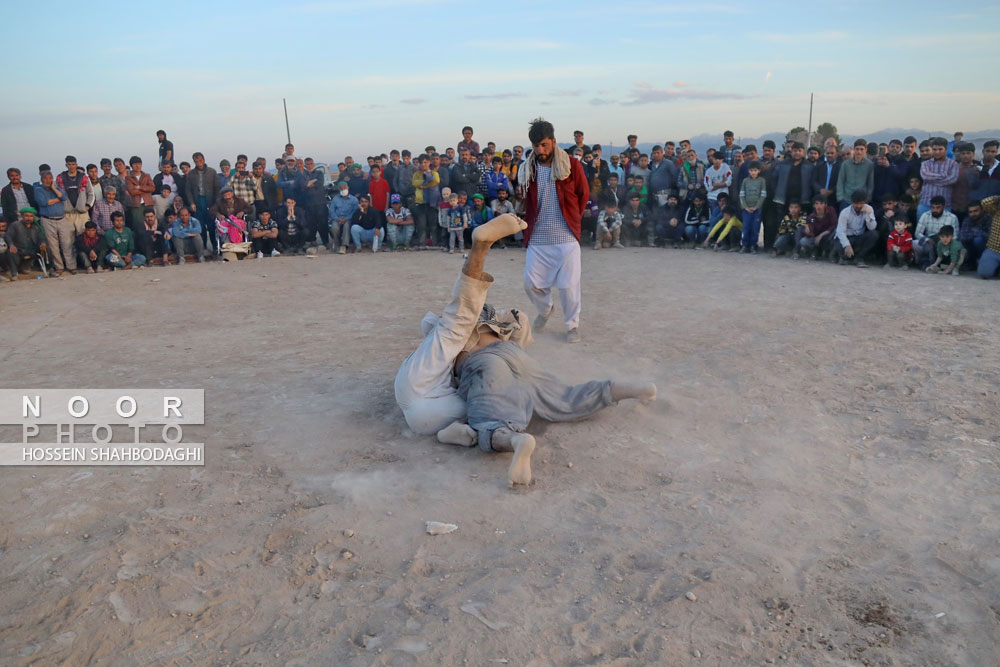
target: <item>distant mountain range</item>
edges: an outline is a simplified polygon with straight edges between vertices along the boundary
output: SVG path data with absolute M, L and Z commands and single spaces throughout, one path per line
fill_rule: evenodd
M 930 131 L 913 128 L 889 128 L 861 135 L 839 132 L 842 142 L 849 143 L 860 137 L 877 143 L 888 142 L 896 137 L 901 140 L 909 135 L 921 140 L 934 136 L 942 136 L 951 140 L 954 131 Z M 689 138 L 693 146 L 703 160 L 707 148 L 718 148 L 722 143 L 722 132 L 714 133 L 705 133 L 689 137 L 669 137 L 675 143 L 684 138 Z M 771 132 L 758 137 L 736 137 L 736 142 L 742 146 L 752 143 L 760 150 L 763 141 L 770 139 L 780 147 L 786 136 L 786 132 Z M 973 142 L 979 151 L 984 141 L 994 138 L 1000 139 L 1000 128 L 975 131 L 965 131 L 964 140 Z M 639 142 L 637 145 L 642 152 L 649 153 L 654 145 L 661 142 Z M 624 141 L 620 144 L 616 143 L 611 147 L 618 153 L 626 145 Z M 599 141 L 602 145 L 605 158 L 608 154 L 609 145 Z M 665 137 L 662 141 L 669 140 Z

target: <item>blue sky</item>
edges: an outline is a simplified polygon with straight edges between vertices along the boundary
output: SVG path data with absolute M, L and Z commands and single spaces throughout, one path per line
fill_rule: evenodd
M 32 170 L 42 161 L 58 166 L 69 152 L 85 163 L 102 157 L 140 155 L 151 170 L 156 153 L 155 130 L 166 129 L 182 159 L 201 149 L 212 163 L 240 152 L 274 158 L 286 141 L 281 99 L 287 98 L 296 153 L 327 160 L 404 148 L 455 145 L 464 123 L 476 127 L 476 139 L 505 146 L 525 142 L 527 122 L 539 114 L 554 122 L 560 141 L 570 141 L 572 129 L 584 129 L 588 141 L 621 144 L 631 131 L 643 141 L 660 141 L 727 129 L 747 137 L 807 124 L 809 92 L 816 92 L 814 124 L 831 120 L 844 132 L 861 134 L 887 127 L 977 130 L 995 126 L 999 99 L 996 48 L 1000 3 L 844 0 L 834 6 L 792 2 L 462 2 L 446 0 L 370 0 L 366 2 L 243 2 L 237 3 L 48 3 L 46 14 L 9 16 L 0 29 L 8 61 L 5 90 L 15 95 L 0 110 L 4 163 Z

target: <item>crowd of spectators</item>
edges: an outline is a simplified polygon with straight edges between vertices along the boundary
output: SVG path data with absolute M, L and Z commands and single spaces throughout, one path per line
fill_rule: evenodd
M 448 252 L 463 251 L 473 229 L 501 213 L 525 211 L 517 174 L 530 150 L 519 145 L 499 150 L 492 141 L 481 147 L 467 125 L 457 146 L 439 152 L 431 145 L 415 156 L 407 149 L 367 157 L 364 164 L 347 157 L 328 173 L 311 158 L 299 158 L 289 143 L 270 169 L 266 158 L 221 160 L 216 171 L 199 151 L 177 165 L 172 142 L 159 130 L 158 174 L 150 176 L 139 157 L 102 159 L 83 168 L 71 154 L 58 176 L 47 163 L 39 166 L 38 180 L 29 185 L 16 167 L 7 170 L 9 182 L 0 193 L 0 266 L 13 281 L 35 267 L 45 275 L 137 268 L 220 258 L 224 260 L 315 252 L 320 246 L 338 254 L 439 248 Z M 1000 172 L 997 168 L 998 140 L 985 140 L 980 153 L 957 132 L 953 141 L 937 136 L 920 142 L 910 136 L 878 145 L 861 139 L 842 146 L 834 137 L 809 148 L 796 141 L 739 146 L 727 130 L 719 149 L 709 149 L 703 161 L 687 140 L 663 142 L 644 154 L 631 134 L 624 150 L 605 157 L 601 145 L 588 145 L 579 129 L 565 152 L 582 163 L 590 190 L 580 242 L 597 250 L 630 246 L 705 249 L 831 261 L 865 268 L 870 263 L 954 275 L 973 270 L 986 279 L 1000 271 Z M 500 243 L 520 245 L 519 236 Z

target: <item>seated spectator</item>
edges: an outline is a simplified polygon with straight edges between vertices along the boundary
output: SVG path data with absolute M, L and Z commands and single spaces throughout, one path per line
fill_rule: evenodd
M 985 249 L 990 233 L 990 219 L 984 213 L 981 202 L 977 200 L 969 201 L 967 216 L 961 223 L 959 239 L 967 251 L 969 264 L 974 267 Z
M 243 259 L 251 252 L 252 244 L 247 240 L 248 234 L 247 221 L 232 214 L 226 218 L 216 220 L 216 230 L 223 261 L 232 261 Z
M 833 235 L 838 222 L 834 204 L 830 204 L 827 196 L 821 193 L 814 197 L 812 213 L 806 218 L 805 224 L 796 230 L 796 250 L 792 257 L 797 260 L 802 255 L 813 254 L 814 259 L 821 259 L 829 252 Z
M 329 218 L 331 229 L 331 242 L 339 254 L 345 254 L 350 242 L 350 222 L 359 206 L 359 200 L 349 192 L 349 184 L 341 179 L 337 184 L 338 193 L 332 197 L 328 207 Z
M 604 208 L 597 218 L 594 249 L 597 250 L 609 247 L 624 248 L 620 241 L 620 237 L 623 224 L 623 216 L 618 210 L 617 203 L 614 199 L 606 198 Z
M 353 215 L 351 221 L 351 235 L 355 248 L 355 253 L 361 253 L 363 243 L 372 243 L 372 253 L 378 253 L 381 235 L 380 221 L 376 212 L 370 205 L 370 197 L 366 194 L 360 197 L 358 210 Z
M 868 268 L 865 259 L 878 241 L 877 224 L 872 207 L 867 204 L 867 191 L 858 188 L 851 195 L 851 204 L 842 210 L 839 216 L 832 249 L 832 257 L 839 264 L 845 264 L 846 260 L 855 259 L 856 266 L 860 268 Z
M 772 251 L 772 256 L 777 257 L 786 253 L 794 250 L 796 246 L 796 233 L 799 228 L 805 224 L 802 214 L 801 204 L 797 200 L 792 200 L 787 203 L 788 212 L 783 218 L 779 224 L 777 235 Z M 748 251 L 745 246 L 744 252 Z
M 142 268 L 146 261 L 146 256 L 136 252 L 135 243 L 135 236 L 132 229 L 124 227 L 124 215 L 116 212 L 112 216 L 112 228 L 106 232 L 103 237 L 106 253 L 104 257 L 105 262 L 115 270 L 120 269 L 129 269 Z
M 502 186 L 497 189 L 496 198 L 492 200 L 490 207 L 494 217 L 505 214 L 517 214 L 513 203 L 509 199 L 508 189 Z
M 77 236 L 75 240 L 78 268 L 85 270 L 90 273 L 96 273 L 102 263 L 102 259 L 107 253 L 107 249 L 104 243 L 103 235 L 98 233 L 98 226 L 92 221 L 88 221 L 85 225 L 84 233 Z
M 986 279 L 994 277 L 1000 269 L 1000 195 L 994 195 L 982 200 L 980 204 L 984 213 L 991 219 L 989 236 L 987 240 L 986 247 L 979 259 L 977 267 L 977 272 L 980 277 Z
M 18 274 L 27 274 L 32 263 L 37 261 L 40 269 L 46 276 L 51 265 L 47 243 L 46 235 L 40 223 L 36 221 L 37 210 L 32 207 L 22 207 L 19 211 L 19 219 L 9 225 L 6 231 L 5 238 L 7 249 L 7 266 L 12 280 L 17 280 Z
M 712 166 L 705 170 L 705 174 L 703 184 L 707 192 L 707 197 L 711 215 L 710 222 L 716 222 L 721 216 L 721 209 L 723 205 L 717 200 L 720 194 L 727 193 L 732 183 L 733 176 L 730 166 L 723 161 L 723 154 L 719 152 L 714 152 L 711 158 Z
M 966 257 L 966 252 L 961 243 L 955 237 L 955 231 L 953 225 L 944 225 L 939 229 L 936 250 L 937 257 L 934 263 L 925 270 L 929 273 L 939 273 L 945 275 L 950 274 L 956 277 L 960 275 L 960 268 Z
M 714 251 L 718 251 L 724 242 L 729 244 L 729 252 L 735 252 L 739 250 L 742 230 L 742 222 L 738 219 L 736 208 L 727 204 L 721 211 L 721 217 L 708 234 L 703 244 L 704 249 L 711 244 Z M 714 243 L 711 242 L 714 237 Z
M 169 246 L 165 238 L 164 228 L 159 222 L 154 211 L 147 209 L 144 214 L 144 224 L 135 240 L 135 244 L 137 253 L 151 260 L 157 257 L 161 258 L 163 266 L 168 266 Z
M 633 185 L 628 188 L 627 197 L 633 193 L 639 194 L 640 200 L 640 206 L 645 209 L 648 205 L 648 196 L 649 190 L 645 183 L 645 178 L 642 174 L 629 175 L 633 182 Z
M 387 231 L 387 236 L 393 251 L 409 248 L 414 229 L 414 219 L 410 210 L 403 206 L 401 194 L 391 194 L 390 199 L 390 208 L 386 211 Z
M 887 261 L 883 268 L 888 268 L 900 266 L 904 269 L 908 269 L 913 257 L 912 247 L 913 243 L 913 238 L 907 228 L 906 221 L 902 219 L 896 219 L 894 222 L 894 231 L 890 233 L 887 241 L 886 250 Z
M 227 185 L 221 188 L 217 199 L 213 206 L 209 209 L 209 213 L 213 216 L 217 226 L 220 221 L 225 221 L 232 216 L 243 220 L 245 229 L 247 219 L 253 215 L 254 209 L 244 200 L 235 196 L 234 192 L 231 186 Z M 221 248 L 223 240 L 217 236 L 218 242 Z M 290 197 L 286 193 L 286 202 Z
M 680 205 L 677 194 L 671 192 L 666 198 L 666 204 L 654 208 L 651 220 L 655 234 L 655 243 L 665 247 L 668 241 L 673 249 L 680 248 L 683 240 L 685 227 L 683 223 L 684 217 L 684 208 Z M 661 195 L 657 195 L 658 200 Z
M 470 229 L 474 230 L 477 227 L 491 220 L 493 216 L 491 211 L 485 204 L 485 199 L 483 195 L 479 193 L 472 194 L 472 208 L 468 211 L 469 217 Z M 504 244 L 500 243 L 501 248 Z
M 268 255 L 272 257 L 281 256 L 278 247 L 278 223 L 273 219 L 269 210 L 263 210 L 258 215 L 257 219 L 251 225 L 251 237 L 252 249 L 258 259 Z
M 178 264 L 186 264 L 185 254 L 193 254 L 200 263 L 205 261 L 205 249 L 202 234 L 202 226 L 199 220 L 191 215 L 189 208 L 183 208 L 170 228 L 169 235 L 165 235 L 166 240 L 172 242 L 178 258 Z
M 687 208 L 684 216 L 685 232 L 685 239 L 691 244 L 690 248 L 700 248 L 699 244 L 707 238 L 710 229 L 709 220 L 710 214 L 703 191 L 696 191 L 690 204 Z
M 911 232 L 915 230 L 917 220 L 916 215 L 916 206 L 915 201 L 911 195 L 904 194 L 899 197 L 898 206 L 899 215 L 906 218 L 908 228 Z
M 16 280 L 17 272 L 17 257 L 9 251 L 6 239 L 8 224 L 5 218 L 0 217 L 0 282 L 6 282 L 8 278 L 2 275 L 3 270 L 9 270 L 10 275 L 12 280 Z
M 628 194 L 626 209 L 622 213 L 623 221 L 622 230 L 622 239 L 623 245 L 635 247 L 641 245 L 646 236 L 646 211 L 641 205 L 641 195 L 634 190 Z
M 930 198 L 930 209 L 919 218 L 914 235 L 914 249 L 915 261 L 922 267 L 926 267 L 934 263 L 939 232 L 941 228 L 949 224 L 953 229 L 959 225 L 956 216 L 946 209 L 946 200 L 944 196 L 938 195 Z
M 306 235 L 307 223 L 305 214 L 301 208 L 297 206 L 296 198 L 285 196 L 284 205 L 279 208 L 276 215 L 280 242 L 285 251 L 293 255 L 303 252 L 307 239 Z

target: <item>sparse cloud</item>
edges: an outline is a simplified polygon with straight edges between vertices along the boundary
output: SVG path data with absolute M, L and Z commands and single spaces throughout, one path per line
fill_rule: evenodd
M 802 44 L 825 43 L 848 40 L 851 36 L 847 33 L 842 31 L 828 30 L 829 31 L 809 32 L 773 33 L 763 33 L 759 35 L 759 39 L 766 42 L 781 44 Z
M 470 94 L 464 95 L 464 99 L 469 100 L 497 100 L 526 97 L 525 93 L 513 92 L 502 92 L 504 93 L 481 94 Z
M 684 88 L 690 85 L 686 82 L 682 80 L 678 80 L 673 82 L 673 87 L 678 88 Z
M 686 86 L 682 87 L 674 87 L 667 89 L 659 89 L 644 81 L 633 84 L 635 88 L 631 93 L 631 98 L 622 102 L 622 106 L 634 106 L 659 103 L 666 103 L 684 100 L 746 99 L 751 96 L 737 93 L 697 90 Z
M 374 109 L 385 108 L 385 104 L 368 104 L 361 107 L 364 109 L 370 109 L 368 110 Z
M 553 96 L 564 97 L 578 97 L 582 95 L 586 92 L 584 89 L 575 89 L 571 90 L 559 89 L 548 90 L 549 95 Z
M 424 104 L 427 100 L 423 98 L 414 97 L 412 98 L 407 98 L 400 100 L 401 103 L 411 105 L 417 105 Z
M 612 100 L 600 98 L 592 98 L 589 102 L 590 105 L 599 106 L 613 104 L 616 102 Z

